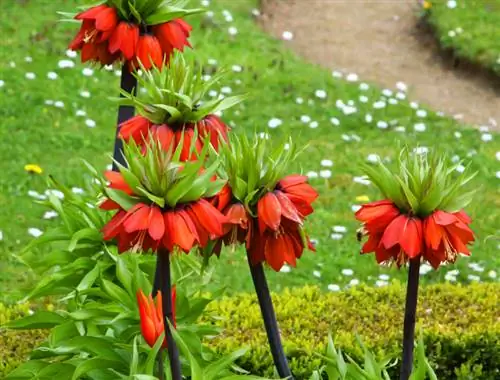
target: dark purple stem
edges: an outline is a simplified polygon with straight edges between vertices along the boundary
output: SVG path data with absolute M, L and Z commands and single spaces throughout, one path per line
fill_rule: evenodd
M 419 279 L 420 257 L 410 260 L 408 278 L 406 300 L 404 321 L 402 365 L 400 375 L 400 380 L 408 380 L 411 374 L 413 365 L 414 338 L 415 334 L 416 313 L 418 296 Z
M 130 119 L 134 116 L 134 107 L 126 105 L 120 105 L 118 112 L 118 117 L 115 140 L 113 157 L 115 161 L 113 163 L 113 170 L 118 172 L 118 168 L 116 162 L 120 163 L 121 165 L 125 165 L 125 161 L 123 155 L 123 145 L 122 141 L 119 137 L 120 124 Z M 125 63 L 122 68 L 121 79 L 120 85 L 121 89 L 129 93 L 135 92 L 137 86 L 137 82 L 136 78 L 132 75 Z M 121 93 L 119 97 L 124 97 Z

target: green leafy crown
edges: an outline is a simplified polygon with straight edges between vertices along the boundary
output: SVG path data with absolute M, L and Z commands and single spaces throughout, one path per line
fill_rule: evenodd
M 210 88 L 222 78 L 222 73 L 215 74 L 209 80 L 204 80 L 201 66 L 197 69 L 194 61 L 185 59 L 183 54 L 175 52 L 167 67 L 154 67 L 150 70 L 141 70 L 133 74 L 137 79 L 138 87 L 144 90 L 137 95 L 131 94 L 122 90 L 122 95 L 126 98 L 121 98 L 117 101 L 123 104 L 135 106 L 138 113 L 145 117 L 155 124 L 161 124 L 166 123 L 170 125 L 175 124 L 194 123 L 202 119 L 209 114 L 224 110 L 237 104 L 246 99 L 243 95 L 211 100 L 204 102 L 203 98 Z
M 381 162 L 373 166 L 365 164 L 364 169 L 367 175 L 383 194 L 386 198 L 392 200 L 400 210 L 422 217 L 428 216 L 437 209 L 449 212 L 456 212 L 466 207 L 472 200 L 476 190 L 466 191 L 464 187 L 478 173 L 468 174 L 468 169 L 459 175 L 457 168 L 461 163 L 452 164 L 447 158 L 435 152 L 422 154 L 409 152 L 407 148 L 403 150 L 400 154 L 396 169 L 392 171 Z
M 285 149 L 284 144 L 279 144 L 273 148 L 269 139 L 256 137 L 251 141 L 246 135 L 238 136 L 231 135 L 229 143 L 223 145 L 219 153 L 221 161 L 221 168 L 220 173 L 221 177 L 226 178 L 232 190 L 233 196 L 245 205 L 250 211 L 265 193 L 274 190 L 278 181 L 286 175 L 290 164 L 300 153 L 292 142 L 291 138 L 288 139 L 287 149 Z
M 124 156 L 126 165 L 117 164 L 124 179 L 131 189 L 133 194 L 129 195 L 122 191 L 107 187 L 103 189 L 105 195 L 127 210 L 139 203 L 155 204 L 162 208 L 173 208 L 180 204 L 190 203 L 205 197 L 211 197 L 217 194 L 225 184 L 224 180 L 213 178 L 219 166 L 219 161 L 216 157 L 211 159 L 208 167 L 204 168 L 210 145 L 208 140 L 204 142 L 204 146 L 196 161 L 180 162 L 180 155 L 182 150 L 183 142 L 181 141 L 175 150 L 164 151 L 159 143 L 151 138 L 147 143 L 145 153 L 133 140 L 124 145 Z M 195 146 L 191 146 L 192 152 Z

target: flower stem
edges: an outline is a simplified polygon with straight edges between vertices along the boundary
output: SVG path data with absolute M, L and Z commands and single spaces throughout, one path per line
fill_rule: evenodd
M 274 363 L 281 378 L 293 380 L 293 376 L 288 364 L 282 344 L 279 330 L 273 305 L 263 267 L 262 262 L 256 265 L 252 265 L 249 254 L 247 254 L 248 261 L 253 281 L 257 295 L 270 347 Z
M 174 318 L 172 309 L 171 284 L 170 257 L 170 253 L 166 250 L 159 250 L 157 254 L 157 270 L 156 274 L 159 275 L 159 289 L 162 294 L 163 306 L 163 314 L 165 330 L 165 335 L 167 343 L 167 350 L 169 357 L 172 380 L 182 380 L 181 367 L 178 349 L 169 326 L 174 324 Z M 159 360 L 162 360 L 161 350 L 159 356 Z
M 123 165 L 125 164 L 124 158 L 122 153 L 123 147 L 122 141 L 119 137 L 119 125 L 124 122 L 128 120 L 134 116 L 134 107 L 126 105 L 120 105 L 118 112 L 118 118 L 116 132 L 114 149 L 113 158 L 118 162 Z M 125 91 L 130 93 L 135 90 L 137 86 L 137 82 L 136 78 L 132 74 L 125 63 L 122 68 L 120 85 L 121 89 Z M 117 171 L 118 169 L 115 161 L 113 161 L 113 170 Z M 124 97 L 121 93 L 119 97 Z
M 410 260 L 408 278 L 406 300 L 404 321 L 403 342 L 403 351 L 402 364 L 400 374 L 400 380 L 409 380 L 412 371 L 414 343 L 416 316 L 419 280 L 420 257 L 418 257 Z

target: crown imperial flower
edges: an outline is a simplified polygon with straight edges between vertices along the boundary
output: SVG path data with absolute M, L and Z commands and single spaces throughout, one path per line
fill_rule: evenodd
M 127 0 L 107 0 L 96 6 L 91 7 L 74 16 L 70 14 L 64 14 L 82 22 L 81 28 L 69 46 L 70 50 L 81 51 L 82 62 L 90 61 L 107 65 L 119 60 L 126 61 L 131 69 L 139 67 L 140 61 L 144 69 L 149 69 L 154 66 L 161 67 L 164 61 L 168 62 L 174 50 L 183 51 L 186 46 L 191 47 L 188 39 L 192 28 L 181 17 L 203 12 L 203 9 L 183 9 L 181 2 L 158 0 L 135 0 L 133 3 Z
M 196 159 L 195 154 L 201 150 L 205 138 L 209 136 L 211 145 L 217 150 L 221 141 L 227 141 L 229 128 L 215 113 L 226 109 L 242 101 L 244 96 L 236 96 L 207 101 L 203 98 L 210 88 L 220 79 L 222 75 L 216 75 L 207 81 L 203 80 L 201 71 L 196 70 L 193 62 L 187 62 L 181 54 L 175 54 L 169 64 L 168 70 L 154 68 L 140 75 L 134 74 L 140 87 L 146 92 L 135 95 L 123 92 L 125 99 L 118 100 L 122 104 L 131 105 L 136 108 L 138 115 L 128 120 L 120 125 L 120 137 L 126 141 L 134 140 L 138 145 L 143 146 L 150 136 L 157 139 L 167 151 L 173 142 L 176 148 L 182 140 L 183 146 L 181 161 Z M 190 148 L 194 142 L 195 150 Z
M 252 144 L 245 136 L 231 139 L 231 144 L 223 145 L 221 152 L 223 169 L 232 193 L 231 201 L 222 210 L 227 219 L 224 225 L 224 243 L 228 245 L 236 243 L 244 243 L 253 266 L 264 261 L 277 272 L 286 263 L 292 266 L 296 266 L 296 259 L 300 258 L 305 248 L 315 250 L 305 232 L 303 225 L 305 218 L 313 212 L 311 204 L 319 195 L 307 182 L 307 177 L 298 175 L 285 176 L 288 164 L 298 155 L 292 144 L 289 150 L 278 149 L 269 153 L 266 140 L 258 139 Z M 220 249 L 220 244 L 215 249 Z
M 106 198 L 100 207 L 106 210 L 116 210 L 114 216 L 103 228 L 104 240 L 117 239 L 119 252 L 123 252 L 130 249 L 143 251 L 165 249 L 171 252 L 178 248 L 187 253 L 194 247 L 205 247 L 209 241 L 221 236 L 223 232 L 222 224 L 227 219 L 207 200 L 212 198 L 223 188 L 224 182 L 214 176 L 219 162 L 215 161 L 207 168 L 203 168 L 208 150 L 208 143 L 195 162 L 180 162 L 181 151 L 180 146 L 174 151 L 164 151 L 158 142 L 151 139 L 143 149 L 132 142 L 123 148 L 127 167 L 119 165 L 120 172 L 106 172 L 105 176 L 109 183 L 103 191 Z
M 401 155 L 396 172 L 392 172 L 381 162 L 376 167 L 366 166 L 365 170 L 370 178 L 382 192 L 386 199 L 365 204 L 356 213 L 356 218 L 363 223 L 360 235 L 367 235 L 368 239 L 362 248 L 361 253 L 374 252 L 378 263 L 394 262 L 400 267 L 411 259 L 420 257 L 437 269 L 442 263 L 455 261 L 458 254 L 470 254 L 467 245 L 474 240 L 474 235 L 469 226 L 471 220 L 462 209 L 472 200 L 473 192 L 464 192 L 463 186 L 472 179 L 474 175 L 456 175 L 455 166 L 449 167 L 446 161 L 436 155 L 415 154 L 411 155 L 405 151 Z

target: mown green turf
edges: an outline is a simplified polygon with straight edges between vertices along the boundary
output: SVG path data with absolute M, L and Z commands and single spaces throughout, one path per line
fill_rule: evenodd
M 431 0 L 431 8 L 427 11 L 429 23 L 434 27 L 440 43 L 443 47 L 452 49 L 457 56 L 464 58 L 471 62 L 479 64 L 488 69 L 500 74 L 500 30 L 498 26 L 500 22 L 500 0 L 460 0 L 453 2 L 446 0 Z
M 252 97 L 241 106 L 226 112 L 222 117 L 238 132 L 266 131 L 269 120 L 279 117 L 284 123 L 268 132 L 276 142 L 290 134 L 299 145 L 310 144 L 293 170 L 311 171 L 332 170 L 331 178 L 310 179 L 321 195 L 309 225 L 310 235 L 318 241 L 317 253 L 305 253 L 297 269 L 288 273 L 270 274 L 272 286 L 277 290 L 284 286 L 308 283 L 319 284 L 325 291 L 330 283 L 344 288 L 352 279 L 374 285 L 380 274 L 388 274 L 391 278 L 404 276 L 398 270 L 377 267 L 373 256 L 360 256 L 355 232 L 358 226 L 353 217 L 352 206 L 358 204 L 356 196 L 367 195 L 372 201 L 380 197 L 375 187 L 356 183 L 353 178 L 362 174 L 358 167 L 371 153 L 393 159 L 403 144 L 439 149 L 445 153 L 458 156 L 479 173 L 472 185 L 479 189 L 475 201 L 468 210 L 474 219 L 473 227 L 478 236 L 471 259 L 460 259 L 457 265 L 424 275 L 424 281 L 443 281 L 447 271 L 458 269 L 457 281 L 467 282 L 470 273 L 482 281 L 490 280 L 499 264 L 498 241 L 491 237 L 498 234 L 499 179 L 495 177 L 500 165 L 495 156 L 500 149 L 496 136 L 487 142 L 491 136 L 429 111 L 423 116 L 405 100 L 396 99 L 396 93 L 383 95 L 380 88 L 335 77 L 328 71 L 304 62 L 276 41 L 267 36 L 255 25 L 251 11 L 258 2 L 251 0 L 212 0 L 213 17 L 192 18 L 194 52 L 201 62 L 207 63 L 207 71 L 222 67 L 228 68 L 229 74 L 221 86 L 229 86 L 233 93 L 249 92 Z M 11 258 L 30 238 L 27 228 L 36 227 L 45 230 L 56 224 L 57 220 L 43 221 L 44 209 L 33 203 L 28 190 L 46 191 L 45 174 L 51 174 L 69 186 L 81 186 L 84 172 L 79 158 L 84 158 L 99 168 L 106 168 L 113 143 L 117 107 L 107 98 L 118 94 L 118 79 L 113 72 L 96 69 L 91 77 L 82 75 L 83 65 L 77 62 L 75 68 L 58 69 L 58 62 L 65 58 L 66 47 L 78 25 L 57 22 L 56 10 L 73 11 L 76 0 L 11 0 L 8 6 L 2 3 L 2 38 L 0 42 L 0 79 L 5 83 L 0 89 L 0 208 L 0 228 L 4 236 L 0 246 L 0 298 L 15 299 L 32 276 Z M 217 270 L 219 279 L 236 291 L 252 288 L 242 252 L 227 252 L 220 261 Z M 28 175 L 22 168 L 27 163 L 37 163 L 44 169 L 44 176 Z M 331 238 L 332 226 L 343 226 L 347 231 L 339 241 Z M 357 110 L 347 116 L 336 104 L 352 102 Z M 301 116 L 307 116 L 318 124 L 316 129 L 301 121 Z M 44 104 L 48 100 L 64 102 L 64 109 Z M 413 126 L 418 123 L 425 123 L 426 132 L 416 132 Z M 96 128 L 88 128 L 85 123 L 87 117 L 96 122 Z M 46 74 L 52 70 L 58 74 L 57 80 L 49 80 Z M 372 105 L 383 99 L 387 107 L 377 109 Z M 333 160 L 333 167 L 322 167 L 321 160 Z M 326 99 L 315 96 L 316 89 L 326 91 Z M 77 110 L 86 110 L 88 117 L 75 116 Z M 29 71 L 37 76 L 33 81 L 24 77 Z M 79 95 L 83 90 L 91 92 L 90 99 Z M 389 124 L 385 130 L 376 127 L 381 121 Z M 353 269 L 352 276 L 342 274 L 342 269 Z M 230 35 L 229 27 L 237 27 L 237 35 Z M 241 66 L 242 72 L 233 72 L 233 65 Z M 340 121 L 338 127 L 329 120 L 334 117 Z M 208 64 L 209 59 L 216 59 L 218 64 Z M 368 114 L 374 119 L 370 122 L 365 121 Z M 32 57 L 32 62 L 27 62 L 25 57 Z

